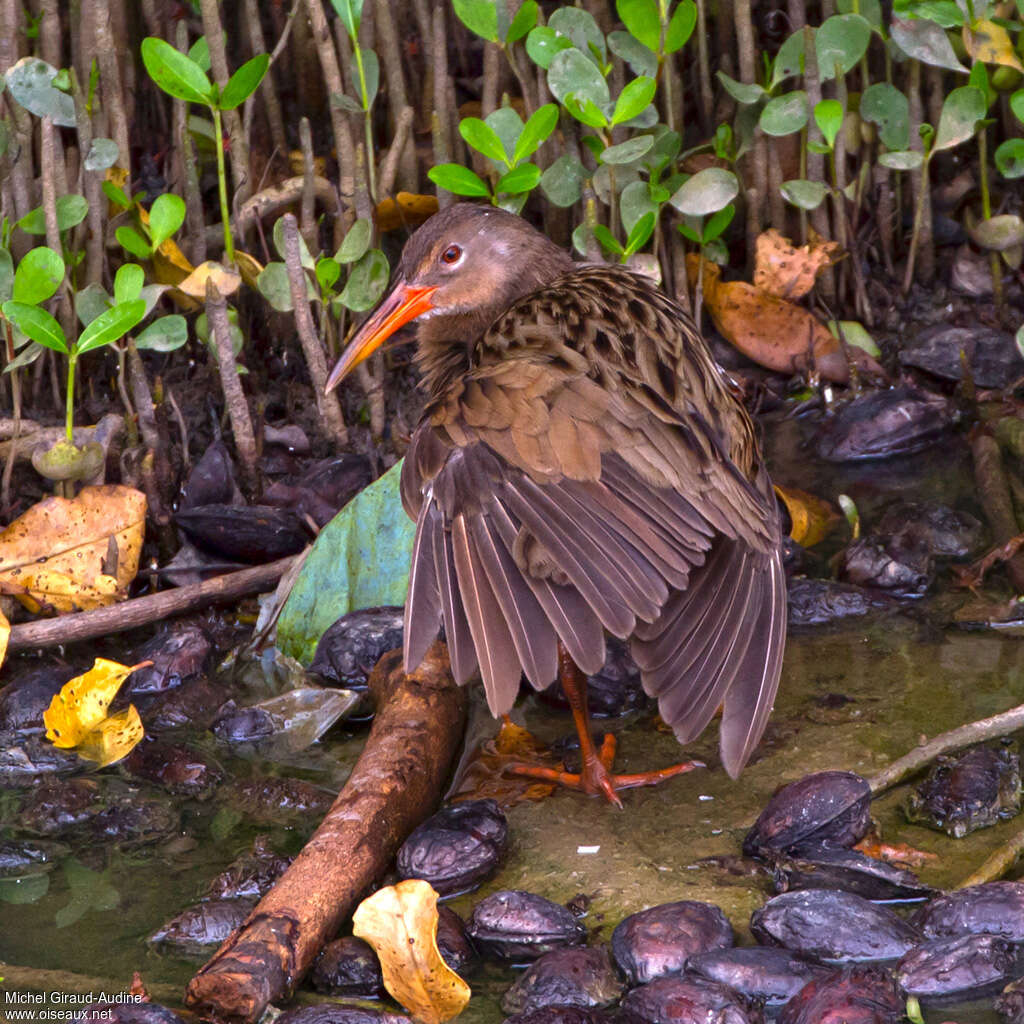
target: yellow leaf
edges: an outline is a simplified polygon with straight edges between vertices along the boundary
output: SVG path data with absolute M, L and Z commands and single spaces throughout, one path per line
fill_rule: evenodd
M 257 288 L 256 282 L 259 275 L 265 268 L 254 257 L 247 253 L 240 250 L 235 250 L 235 261 L 241 275 L 242 279 L 250 288 Z
M 227 296 L 233 293 L 239 286 L 242 278 L 237 274 L 232 272 L 216 261 L 208 260 L 198 266 L 183 280 L 178 284 L 178 289 L 186 295 L 194 299 L 205 300 L 207 281 L 212 278 L 221 296 Z
M 438 202 L 436 196 L 409 193 L 402 191 L 394 199 L 388 198 L 382 201 L 376 208 L 377 223 L 379 230 L 383 232 L 395 230 L 401 227 L 411 227 L 421 224 L 438 210 Z
M 133 704 L 126 709 L 105 719 L 86 735 L 75 749 L 80 757 L 96 763 L 97 767 L 102 768 L 121 760 L 141 741 L 144 735 L 144 729 L 138 712 Z
M 984 63 L 1003 65 L 1024 72 L 1024 67 L 1015 52 L 1013 44 L 1006 29 L 992 21 L 982 19 L 975 22 L 970 26 L 965 24 L 962 31 L 964 46 L 971 57 Z
M 9 621 L 1 609 L 0 612 L 0 667 L 5 660 L 11 629 Z
M 822 499 L 803 490 L 775 485 L 773 489 L 786 506 L 791 522 L 790 537 L 804 547 L 810 547 L 820 542 L 829 532 L 833 524 L 839 520 L 840 516 L 830 504 Z
M 360 904 L 353 916 L 353 934 L 373 945 L 381 962 L 384 984 L 389 993 L 419 1021 L 429 1024 L 440 1024 L 457 1016 L 470 1000 L 470 988 L 441 958 L 436 942 L 438 893 L 424 880 L 410 879 L 379 890 Z
M 43 714 L 46 736 L 58 748 L 73 748 L 82 743 L 88 733 L 102 723 L 106 717 L 109 706 L 126 678 L 141 665 L 129 666 L 98 657 L 89 671 L 68 681 L 52 699 L 50 706 Z
M 0 583 L 27 592 L 17 598 L 32 611 L 33 598 L 64 613 L 109 604 L 126 596 L 126 589 L 137 573 L 145 527 L 146 499 L 142 492 L 119 484 L 84 487 L 74 499 L 51 497 L 36 503 L 0 533 Z

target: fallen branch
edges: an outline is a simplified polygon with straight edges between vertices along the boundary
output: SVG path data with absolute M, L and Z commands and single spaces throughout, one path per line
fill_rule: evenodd
M 322 945 L 335 935 L 340 925 L 388 867 L 400 843 L 437 803 L 462 736 L 466 700 L 451 676 L 446 647 L 436 641 L 419 669 L 408 675 L 402 670 L 400 650 L 384 656 L 373 670 L 369 684 L 378 709 L 370 735 L 354 769 L 323 822 L 290 867 L 255 908 L 245 923 L 194 976 L 186 990 L 186 1003 L 204 1018 L 236 1022 L 256 1022 L 271 1003 L 289 996 L 309 968 Z
M 217 602 L 228 601 L 272 589 L 298 556 L 290 556 L 268 564 L 241 570 L 198 583 L 137 598 L 107 607 L 16 625 L 11 630 L 8 651 L 51 646 L 89 639 L 146 625 L 171 616 L 195 610 Z
M 1024 828 L 1015 834 L 1009 841 L 996 849 L 985 861 L 982 865 L 954 887 L 960 889 L 1001 879 L 1016 863 L 1019 858 L 1024 854 Z
M 868 780 L 874 797 L 922 768 L 940 755 L 972 745 L 989 739 L 1006 735 L 1024 727 L 1024 703 L 999 714 L 973 722 L 941 734 L 911 751 Z

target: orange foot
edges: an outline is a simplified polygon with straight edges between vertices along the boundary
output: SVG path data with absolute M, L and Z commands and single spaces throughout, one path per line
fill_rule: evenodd
M 659 784 L 671 778 L 705 766 L 702 762 L 696 761 L 683 762 L 666 768 L 647 772 L 630 774 L 613 774 L 611 769 L 616 749 L 616 740 L 614 734 L 609 733 L 605 735 L 600 751 L 595 751 L 592 746 L 584 753 L 582 771 L 576 774 L 536 765 L 516 763 L 507 766 L 505 770 L 510 773 L 542 780 L 591 795 L 604 795 L 609 802 L 619 808 L 623 806 L 618 794 L 619 790 Z

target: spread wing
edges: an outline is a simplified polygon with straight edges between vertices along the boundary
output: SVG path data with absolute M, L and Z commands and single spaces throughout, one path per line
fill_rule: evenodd
M 483 339 L 471 374 L 432 407 L 413 437 L 402 474 L 403 502 L 418 524 L 406 611 L 405 658 L 408 668 L 417 665 L 443 622 L 457 681 L 465 682 L 479 667 L 491 709 L 496 715 L 511 708 L 523 673 L 539 689 L 556 677 L 558 639 L 588 675 L 604 663 L 604 629 L 631 642 L 646 687 L 683 743 L 698 735 L 723 703 L 722 758 L 730 773 L 739 772 L 763 730 L 777 687 L 784 639 L 785 588 L 779 555 L 777 511 L 746 414 L 726 392 L 701 342 L 693 343 L 677 308 L 633 275 L 616 275 L 616 288 L 635 289 L 641 310 L 618 319 L 604 307 L 608 270 L 574 274 L 575 301 L 567 305 L 563 289 L 555 306 L 542 291 L 516 305 Z

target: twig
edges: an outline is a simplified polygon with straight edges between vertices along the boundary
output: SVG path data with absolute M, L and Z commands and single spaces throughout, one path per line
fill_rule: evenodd
M 1024 829 L 1021 829 L 1006 843 L 997 848 L 974 872 L 957 884 L 954 888 L 961 889 L 1000 879 L 1009 871 L 1024 853 Z
M 402 154 L 405 150 L 410 136 L 415 112 L 412 106 L 405 106 L 398 119 L 392 142 L 380 166 L 378 185 L 378 195 L 382 198 L 390 195 L 395 185 L 395 181 Z
M 400 651 L 383 656 L 369 679 L 378 710 L 361 756 L 329 812 L 307 845 L 243 924 L 189 983 L 185 1001 L 204 1018 L 256 1022 L 271 1002 L 278 1002 L 298 985 L 325 940 L 333 936 L 359 900 L 387 868 L 399 844 L 435 805 L 462 735 L 466 699 L 451 677 L 445 645 L 436 641 L 419 669 L 407 676 L 402 670 Z
M 1005 544 L 1019 533 L 1013 509 L 1011 495 L 998 444 L 995 438 L 984 429 L 974 428 L 970 440 L 977 491 L 996 544 Z M 1007 560 L 1006 564 L 1013 586 L 1018 593 L 1024 593 L 1024 555 L 1018 553 Z
M 295 555 L 265 565 L 249 568 L 179 588 L 137 598 L 113 606 L 12 626 L 9 644 L 10 651 L 50 647 L 94 638 L 139 627 L 216 603 L 231 601 L 271 589 L 292 564 Z
M 316 223 L 314 217 L 316 193 L 314 179 L 314 153 L 310 123 L 308 117 L 301 117 L 299 126 L 300 144 L 303 160 L 303 185 L 300 209 L 302 237 L 311 253 L 318 252 Z
M 940 755 L 969 746 L 989 739 L 1006 735 L 1024 727 L 1024 705 L 1019 705 L 1002 713 L 964 725 L 939 735 L 900 758 L 868 780 L 873 795 L 877 796 L 919 770 Z

